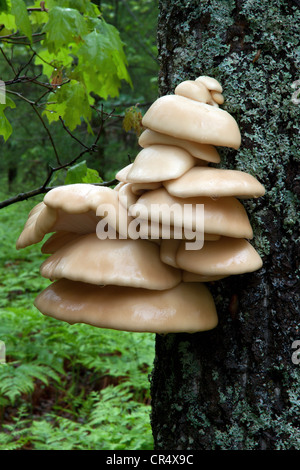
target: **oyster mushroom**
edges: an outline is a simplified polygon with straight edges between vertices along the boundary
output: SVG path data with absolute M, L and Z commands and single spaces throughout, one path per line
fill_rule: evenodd
M 222 169 L 206 167 L 193 167 L 180 177 L 163 183 L 169 194 L 173 196 L 186 198 L 200 196 L 216 198 L 220 197 L 233 196 L 240 198 L 256 198 L 265 195 L 265 189 L 261 183 L 253 176 L 243 171 Z
M 131 331 L 145 331 L 159 333 L 204 331 L 216 327 L 218 320 L 213 298 L 204 283 L 218 280 L 231 275 L 251 272 L 261 267 L 263 261 L 248 240 L 254 236 L 244 205 L 237 198 L 261 197 L 265 190 L 256 178 L 241 171 L 212 168 L 207 165 L 220 163 L 220 156 L 216 147 L 221 146 L 238 149 L 241 143 L 240 131 L 234 117 L 218 107 L 224 102 L 222 86 L 215 78 L 200 75 L 195 81 L 188 80 L 178 85 L 173 94 L 159 98 L 149 108 L 142 120 L 145 130 L 139 138 L 140 151 L 133 162 L 118 171 L 115 177 L 119 182 L 114 189 L 84 184 L 64 186 L 51 190 L 31 212 L 17 243 L 18 249 L 41 241 L 47 233 L 53 233 L 42 247 L 42 252 L 51 256 L 41 265 L 41 274 L 55 282 L 37 296 L 35 305 L 44 314 L 71 323 L 83 322 L 97 327 Z M 198 240 L 202 242 L 201 249 L 189 248 L 186 240 Z M 199 225 L 199 213 L 203 219 Z M 204 207 L 203 213 L 197 210 Z
M 227 112 L 219 108 L 178 95 L 167 95 L 159 98 L 152 104 L 145 114 L 142 120 L 143 126 L 152 130 L 185 140 L 218 146 L 231 147 L 235 149 L 239 149 L 241 142 L 241 135 L 237 124 L 234 118 Z
M 39 294 L 35 301 L 35 306 L 44 314 L 69 323 L 86 323 L 97 327 L 128 331 L 147 332 L 163 334 L 181 332 L 191 333 L 208 330 L 216 327 L 218 319 L 213 298 L 206 286 L 200 283 L 181 283 L 171 289 L 161 290 L 138 289 L 133 287 L 113 286 L 102 287 L 81 282 L 76 282 L 64 279 L 55 282 Z
M 203 144 L 186 140 L 181 139 L 157 132 L 150 129 L 146 129 L 139 137 L 139 145 L 144 148 L 151 146 L 149 145 L 160 144 L 165 145 L 176 146 L 182 148 L 188 152 L 194 157 L 204 162 L 220 163 L 220 156 L 217 150 L 213 145 Z

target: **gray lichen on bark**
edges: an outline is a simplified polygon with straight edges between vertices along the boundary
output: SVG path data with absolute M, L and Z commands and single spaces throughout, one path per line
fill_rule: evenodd
M 219 324 L 216 329 L 205 333 L 158 336 L 156 342 L 156 357 L 152 380 L 152 424 L 156 449 L 300 449 L 300 366 L 292 362 L 292 342 L 300 338 L 298 249 L 299 245 L 299 141 L 300 105 L 292 97 L 299 77 L 300 53 L 299 35 L 300 11 L 295 0 L 271 0 L 267 3 L 256 0 L 227 1 L 223 0 L 161 0 L 158 33 L 159 56 L 161 65 L 159 79 L 161 94 L 172 93 L 176 85 L 185 79 L 194 79 L 200 75 L 210 75 L 219 80 L 224 88 L 225 103 L 221 106 L 235 117 L 240 127 L 242 138 L 241 148 L 237 151 L 219 148 L 222 167 L 243 170 L 256 176 L 266 186 L 266 194 L 263 198 L 243 202 L 254 230 L 253 244 L 263 258 L 263 268 L 256 273 L 232 277 L 208 285 L 215 299 L 219 316 Z

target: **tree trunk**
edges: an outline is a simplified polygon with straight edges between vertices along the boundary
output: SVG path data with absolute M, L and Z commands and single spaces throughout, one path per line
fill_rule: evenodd
M 299 38 L 300 12 L 298 1 L 284 0 L 271 0 L 267 2 L 244 0 L 160 0 L 158 43 L 161 68 L 159 78 L 161 95 L 173 93 L 176 85 L 182 81 L 204 75 L 215 77 L 223 85 L 225 102 L 222 106 L 238 121 L 242 137 L 242 145 L 238 151 L 218 147 L 221 158 L 221 167 L 245 171 L 255 176 L 266 187 L 266 195 L 262 198 L 243 201 L 254 231 L 252 243 L 263 259 L 263 268 L 256 272 L 227 278 L 218 282 L 207 284 L 215 299 L 220 322 L 216 329 L 202 333 L 157 335 L 155 362 L 151 380 L 152 398 L 152 427 L 156 450 L 267 449 L 300 449 L 300 359 L 300 316 L 298 304 L 299 288 L 299 276 L 297 272 L 298 205 L 299 181 L 297 166 L 299 159 L 299 101 L 296 90 L 300 88 L 299 61 Z

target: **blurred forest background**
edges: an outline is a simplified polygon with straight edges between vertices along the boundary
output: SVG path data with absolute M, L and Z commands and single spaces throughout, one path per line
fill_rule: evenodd
M 0 0 L 0 79 L 6 82 L 6 105 L 0 104 L 1 149 L 0 164 L 0 202 L 22 193 L 26 193 L 40 187 L 76 182 L 112 181 L 118 170 L 127 165 L 137 155 L 140 117 L 157 96 L 158 61 L 156 43 L 158 0 L 113 0 L 104 2 L 84 0 L 68 1 L 25 2 L 21 0 Z M 149 381 L 154 355 L 154 335 L 101 330 L 84 325 L 70 326 L 42 316 L 33 306 L 34 297 L 49 283 L 38 274 L 43 258 L 37 245 L 17 253 L 15 243 L 32 207 L 42 200 L 43 193 L 35 197 L 9 205 L 5 203 L 0 211 L 0 233 L 1 237 L 0 262 L 0 340 L 5 344 L 6 354 L 0 365 L 0 450 L 19 449 L 151 449 L 153 444 L 149 417 L 150 409 Z M 110 63 L 105 55 L 116 49 L 119 55 L 112 60 L 117 67 L 110 73 L 106 69 Z M 61 106 L 62 119 L 55 118 L 49 95 Z M 65 67 L 66 51 L 72 42 L 74 54 L 69 56 L 70 63 Z M 85 77 L 85 89 L 74 86 L 80 82 L 80 77 Z M 102 14 L 100 21 L 92 4 L 96 5 Z M 92 57 L 103 57 L 103 62 L 96 63 Z M 80 54 L 86 69 L 77 67 L 80 62 Z M 101 72 L 106 76 L 105 84 L 101 83 Z M 104 41 L 103 52 L 100 42 L 101 37 Z M 92 99 L 88 103 L 86 90 Z M 63 16 L 69 7 L 69 16 Z M 45 31 L 48 42 L 44 45 Z M 61 166 L 59 171 L 49 170 Z M 118 31 L 124 48 L 119 41 Z

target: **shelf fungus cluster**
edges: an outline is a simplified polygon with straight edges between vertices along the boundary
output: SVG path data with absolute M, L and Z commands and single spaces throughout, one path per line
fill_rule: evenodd
M 35 299 L 35 306 L 44 314 L 71 323 L 86 323 L 97 327 L 121 330 L 161 333 L 205 331 L 214 328 L 218 322 L 216 308 L 207 283 L 229 276 L 255 271 L 262 266 L 262 260 L 249 241 L 254 235 L 241 199 L 261 197 L 265 189 L 256 178 L 244 172 L 217 168 L 220 158 L 217 147 L 240 148 L 241 136 L 237 123 L 231 115 L 219 107 L 224 101 L 220 82 L 210 77 L 202 76 L 194 80 L 180 83 L 173 94 L 158 98 L 147 111 L 142 122 L 145 129 L 139 139 L 140 151 L 133 162 L 120 170 L 115 177 L 119 182 L 115 189 L 87 184 L 76 184 L 57 187 L 47 193 L 43 201 L 33 208 L 17 242 L 17 249 L 42 241 L 47 233 L 52 235 L 42 244 L 42 252 L 49 255 L 40 268 L 41 275 L 53 282 Z

